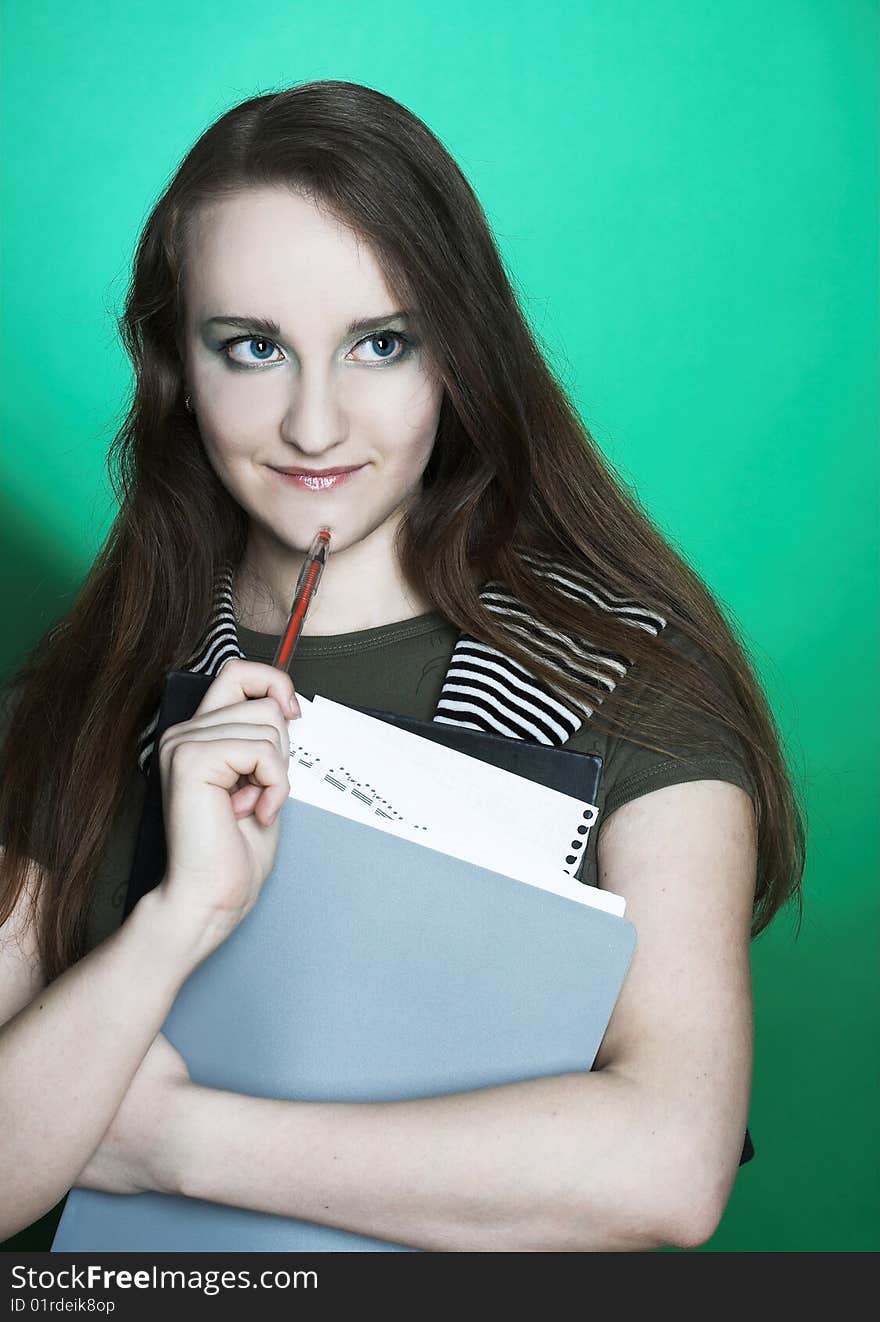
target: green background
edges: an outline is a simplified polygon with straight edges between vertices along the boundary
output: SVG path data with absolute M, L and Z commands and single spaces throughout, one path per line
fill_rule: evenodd
M 741 1171 L 722 1224 L 706 1249 L 732 1251 L 880 1249 L 878 1158 L 877 539 L 877 4 L 862 0 L 573 0 L 508 0 L 469 7 L 286 4 L 245 8 L 154 0 L 149 6 L 37 0 L 2 7 L 2 545 L 4 674 L 64 609 L 106 533 L 115 508 L 104 470 L 105 450 L 122 416 L 131 373 L 114 331 L 137 235 L 155 199 L 191 142 L 227 107 L 249 96 L 320 77 L 364 82 L 402 101 L 443 140 L 479 194 L 531 322 L 602 449 L 739 623 L 778 718 L 811 825 L 802 933 L 787 912 L 753 946 L 757 1051 L 750 1125 L 758 1157 Z

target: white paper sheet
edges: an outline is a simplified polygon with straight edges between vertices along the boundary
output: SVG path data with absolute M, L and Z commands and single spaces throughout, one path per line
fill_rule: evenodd
M 622 915 L 625 908 L 623 897 L 582 884 L 565 872 L 562 863 L 577 836 L 578 826 L 595 822 L 597 807 L 322 697 L 310 701 L 299 696 L 302 717 L 288 723 L 291 747 L 290 778 L 291 796 L 554 893 Z

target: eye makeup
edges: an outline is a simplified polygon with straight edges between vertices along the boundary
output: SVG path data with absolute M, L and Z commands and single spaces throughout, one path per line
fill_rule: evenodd
M 274 341 L 261 333 L 251 333 L 228 338 L 220 342 L 218 351 L 232 367 L 250 370 L 264 366 L 276 366 L 285 359 L 267 360 L 260 362 L 243 363 L 234 359 L 229 351 L 236 344 L 261 343 L 278 348 Z M 364 364 L 373 367 L 391 366 L 409 357 L 418 342 L 413 337 L 398 331 L 389 328 L 378 330 L 359 341 L 353 348 L 357 348 L 362 344 L 384 339 L 397 340 L 402 348 L 393 358 L 375 360 Z

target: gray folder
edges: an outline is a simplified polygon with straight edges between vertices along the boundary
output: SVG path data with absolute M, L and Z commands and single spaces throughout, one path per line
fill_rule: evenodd
M 257 1096 L 351 1102 L 420 1098 L 591 1068 L 635 949 L 635 929 L 627 919 L 551 893 L 291 798 L 282 809 L 279 846 L 274 867 L 252 912 L 182 985 L 163 1028 L 200 1084 Z M 412 1246 L 376 1239 L 337 1228 L 198 1200 L 150 1193 L 122 1197 L 74 1187 L 68 1197 L 51 1249 L 64 1252 L 412 1251 Z

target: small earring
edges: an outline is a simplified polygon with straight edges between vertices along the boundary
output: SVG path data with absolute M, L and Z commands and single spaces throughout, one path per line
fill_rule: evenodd
M 190 395 L 186 395 L 184 402 L 186 410 L 191 413 L 194 412 L 192 407 Z

